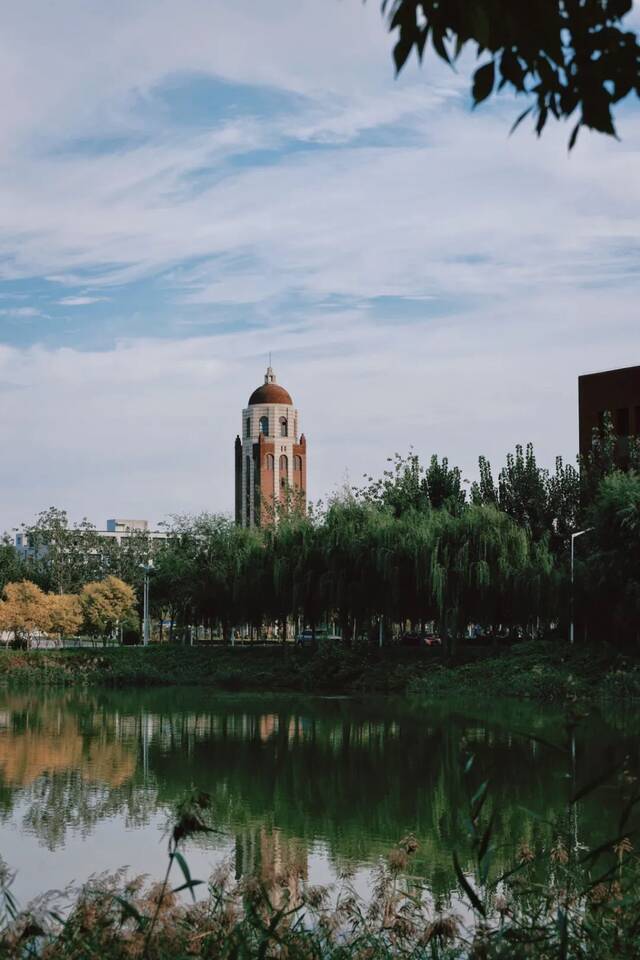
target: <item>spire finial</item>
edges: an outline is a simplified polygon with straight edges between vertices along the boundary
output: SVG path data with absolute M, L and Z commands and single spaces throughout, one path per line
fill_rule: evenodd
M 265 377 L 265 384 L 272 383 L 276 383 L 276 377 L 271 365 L 271 352 L 269 352 L 269 365 L 266 372 Z

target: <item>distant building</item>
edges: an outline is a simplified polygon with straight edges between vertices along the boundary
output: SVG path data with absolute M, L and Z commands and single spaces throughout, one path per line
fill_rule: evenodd
M 611 414 L 614 428 L 619 440 L 618 456 L 623 467 L 626 456 L 626 438 L 632 435 L 640 435 L 640 365 L 579 376 L 579 446 L 581 455 L 586 455 L 591 447 L 593 429 L 602 427 L 605 413 Z
M 106 522 L 106 530 L 95 530 L 95 534 L 101 539 L 108 540 L 114 540 L 119 543 L 131 536 L 137 534 L 144 534 L 152 541 L 159 541 L 167 539 L 167 532 L 149 529 L 148 520 L 110 519 Z M 14 545 L 17 553 L 24 559 L 44 558 L 49 550 L 46 545 L 40 545 L 37 550 L 30 545 L 28 535 L 22 531 L 15 535 Z
M 147 520 L 133 519 L 108 519 L 106 522 L 106 531 L 112 533 L 125 533 L 134 531 L 147 532 L 149 525 Z
M 242 414 L 242 436 L 238 435 L 235 442 L 235 505 L 236 522 L 243 526 L 259 526 L 267 520 L 278 503 L 287 503 L 289 497 L 294 497 L 301 507 L 306 506 L 307 466 L 307 451 L 305 435 L 299 435 L 299 415 L 287 390 L 277 383 L 273 369 L 269 365 L 262 385 L 253 392 Z

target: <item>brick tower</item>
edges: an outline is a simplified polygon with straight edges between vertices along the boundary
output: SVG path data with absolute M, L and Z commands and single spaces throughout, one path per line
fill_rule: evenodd
M 237 437 L 235 443 L 235 490 L 236 522 L 243 526 L 259 526 L 273 518 L 275 504 L 293 503 L 306 508 L 307 458 L 305 436 L 299 434 L 299 417 L 289 393 L 277 382 L 273 369 L 269 365 L 262 385 L 253 392 L 242 415 L 242 435 Z

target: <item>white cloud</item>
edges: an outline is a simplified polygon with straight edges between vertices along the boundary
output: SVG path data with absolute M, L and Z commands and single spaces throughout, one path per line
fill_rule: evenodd
M 502 121 L 488 116 L 477 126 L 472 118 L 439 113 L 435 107 L 427 116 L 437 124 L 432 136 L 420 146 L 378 147 L 338 147 L 281 158 L 277 164 L 227 172 L 223 179 L 195 193 L 185 186 L 194 171 L 214 162 L 216 133 L 170 144 L 147 146 L 113 156 L 38 159 L 0 189 L 4 229 L 0 246 L 17 274 L 42 273 L 69 282 L 88 279 L 73 272 L 96 269 L 90 284 L 108 286 L 150 275 L 191 258 L 202 258 L 198 279 L 186 292 L 188 302 L 247 302 L 299 290 L 314 295 L 381 296 L 495 292 L 499 297 L 516 284 L 605 280 L 620 269 L 620 245 L 632 244 L 640 231 L 640 183 L 634 173 L 638 160 L 639 124 L 629 124 L 631 135 L 623 144 L 584 138 L 584 149 L 566 158 L 563 131 L 553 132 L 536 144 L 526 134 L 507 140 Z M 254 142 L 260 142 L 260 131 L 254 127 Z
M 4 452 L 0 528 L 11 527 L 52 503 L 67 507 L 75 518 L 86 514 L 98 524 L 118 513 L 158 520 L 172 512 L 233 509 L 233 443 L 249 393 L 261 381 L 268 351 L 275 346 L 274 367 L 298 405 L 310 452 L 310 493 L 314 500 L 331 492 L 346 475 L 357 484 L 365 472 L 384 470 L 387 456 L 413 447 L 425 456 L 434 451 L 461 465 L 467 477 L 474 475 L 477 455 L 484 452 L 498 466 L 514 443 L 533 441 L 542 461 L 550 465 L 558 452 L 572 460 L 576 450 L 577 375 L 591 369 L 623 366 L 640 343 L 633 319 L 635 297 L 623 294 L 614 304 L 603 290 L 546 294 L 543 289 L 516 302 L 519 322 L 513 322 L 513 304 L 497 304 L 494 313 L 480 323 L 461 312 L 443 322 L 401 323 L 392 328 L 375 323 L 364 309 L 311 314 L 283 326 L 276 340 L 269 328 L 181 340 L 133 340 L 101 353 L 68 349 L 0 348 L 0 400 L 3 409 L 2 446 Z
M 91 296 L 82 295 L 78 296 L 71 296 L 63 298 L 57 301 L 60 305 L 73 306 L 82 306 L 104 301 L 108 301 L 109 297 L 97 296 Z
M 17 307 L 13 308 L 6 308 L 0 309 L 0 315 L 21 318 L 28 318 L 41 317 L 45 316 L 42 311 L 34 307 Z
M 131 338 L 99 353 L 74 348 L 0 347 L 2 481 L 0 527 L 13 525 L 52 501 L 100 522 L 117 512 L 159 518 L 173 510 L 231 508 L 233 441 L 245 399 L 262 374 L 266 353 L 275 350 L 277 370 L 297 400 L 310 441 L 312 497 L 322 496 L 344 477 L 383 469 L 386 455 L 408 448 L 445 453 L 470 472 L 480 451 L 499 459 L 517 441 L 535 440 L 544 459 L 576 450 L 576 374 L 634 361 L 640 347 L 636 318 L 640 202 L 638 114 L 627 111 L 620 123 L 623 143 L 584 134 L 568 157 L 565 128 L 550 128 L 538 142 L 526 129 L 507 138 L 514 105 L 467 111 L 462 93 L 468 81 L 429 60 L 422 74 L 411 68 L 400 83 L 393 82 L 389 40 L 374 0 L 285 0 L 263 6 L 243 0 L 152 0 L 87 5 L 83 0 L 37 0 L 0 9 L 0 260 L 2 276 L 12 279 L 47 278 L 60 284 L 56 303 L 75 308 L 118 296 L 118 312 L 140 313 L 143 293 L 129 306 L 126 283 L 163 274 L 165 305 L 175 309 L 175 331 L 190 332 L 243 310 L 249 329 L 190 339 Z M 158 109 L 159 84 L 197 73 L 298 96 L 287 111 L 227 114 L 211 127 L 175 123 Z M 2 317 L 37 317 L 39 309 L 7 306 Z M 114 146 L 91 150 L 94 138 L 115 138 Z M 411 324 L 401 305 L 383 298 L 411 300 Z

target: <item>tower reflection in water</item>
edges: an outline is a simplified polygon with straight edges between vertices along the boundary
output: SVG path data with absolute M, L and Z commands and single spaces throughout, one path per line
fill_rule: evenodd
M 574 739 L 569 772 L 562 751 L 545 749 L 540 742 L 560 742 L 565 728 L 562 710 L 512 702 L 480 705 L 440 702 L 414 708 L 388 701 L 221 695 L 207 689 L 144 691 L 81 691 L 6 693 L 0 703 L 0 818 L 4 832 L 31 839 L 55 855 L 99 833 L 107 821 L 115 831 L 139 831 L 140 842 L 121 841 L 123 863 L 132 863 L 128 847 L 135 844 L 141 855 L 134 865 L 146 871 L 152 846 L 156 863 L 163 855 L 161 832 L 183 791 L 195 786 L 211 795 L 216 834 L 198 847 L 205 870 L 231 854 L 237 878 L 255 875 L 279 903 L 284 895 L 295 903 L 307 878 L 315 882 L 320 860 L 324 879 L 336 878 L 346 870 L 373 863 L 402 837 L 415 832 L 421 844 L 413 868 L 425 878 L 435 896 L 446 896 L 457 885 L 450 854 L 455 848 L 464 866 L 472 863 L 462 812 L 469 799 L 463 759 L 473 752 L 475 777 L 491 776 L 491 801 L 495 806 L 496 868 L 509 866 L 513 847 L 523 842 L 532 844 L 566 802 L 571 782 L 587 782 L 607 767 L 612 749 L 624 750 L 637 773 L 637 733 L 628 716 L 593 714 Z M 581 803 L 580 832 L 600 836 L 607 818 L 616 823 L 612 792 Z M 76 880 L 104 867 L 99 858 L 110 852 L 97 844 L 92 850 L 94 861 Z

